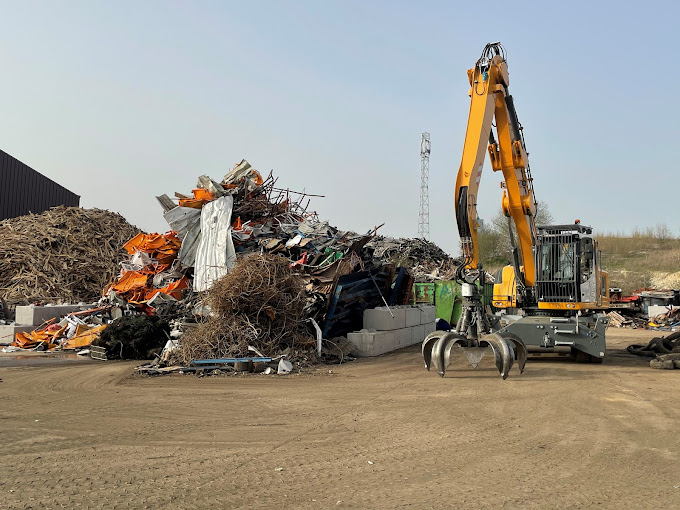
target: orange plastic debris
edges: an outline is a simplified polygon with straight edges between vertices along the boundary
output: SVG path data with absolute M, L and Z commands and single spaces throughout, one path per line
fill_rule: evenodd
M 149 290 L 145 295 L 147 301 L 160 292 L 167 294 L 177 299 L 181 299 L 182 293 L 181 291 L 188 287 L 188 280 L 185 275 L 181 279 L 176 281 L 169 284 L 165 287 L 158 289 L 153 289 Z
M 182 290 L 188 287 L 188 280 L 184 277 L 160 289 L 153 288 L 151 276 L 161 273 L 172 266 L 181 247 L 181 243 L 176 231 L 171 231 L 164 234 L 138 234 L 127 242 L 124 247 L 130 255 L 140 252 L 147 254 L 152 262 L 141 269 L 134 271 L 125 271 L 116 282 L 109 284 L 105 289 L 103 295 L 107 296 L 112 291 L 129 302 L 136 304 L 142 304 L 159 292 L 167 293 L 179 300 L 182 296 Z
M 200 200 L 202 200 L 211 201 L 215 199 L 215 197 L 209 190 L 201 188 L 197 188 L 199 189 L 193 189 L 192 191 L 195 199 Z
M 207 200 L 195 199 L 179 199 L 179 206 L 184 207 L 188 207 L 193 208 L 200 209 L 208 202 Z
M 31 349 L 36 347 L 41 344 L 44 344 L 48 350 L 54 349 L 57 345 L 54 341 L 65 329 L 65 325 L 63 328 L 53 324 L 55 320 L 54 318 L 45 322 L 30 332 L 21 332 L 15 333 L 15 337 L 12 345 L 18 347 L 25 349 Z M 55 329 L 50 329 L 54 326 L 58 327 Z
M 127 292 L 136 289 L 146 288 L 149 276 L 146 274 L 141 274 L 136 271 L 128 271 L 123 274 L 119 281 L 110 287 L 110 289 L 120 295 L 126 294 Z
M 73 349 L 85 347 L 89 346 L 96 339 L 100 336 L 102 331 L 108 326 L 106 325 L 102 325 L 95 327 L 76 335 L 68 340 L 62 344 L 62 349 Z
M 155 252 L 159 251 L 167 253 L 180 251 L 181 243 L 176 232 L 171 231 L 164 234 L 156 234 L 158 233 L 147 234 L 139 233 L 123 246 L 130 255 L 134 254 L 137 250 L 146 253 L 153 257 Z

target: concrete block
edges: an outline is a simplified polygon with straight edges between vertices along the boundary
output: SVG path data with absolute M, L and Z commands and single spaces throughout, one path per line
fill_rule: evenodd
M 424 330 L 424 335 L 426 336 L 435 331 L 436 330 L 436 326 L 434 320 L 433 322 L 425 324 L 423 324 Z
M 373 329 L 377 331 L 389 331 L 404 328 L 406 323 L 405 318 L 406 314 L 404 308 L 391 307 L 392 315 L 386 307 L 379 307 L 372 309 L 368 309 L 364 311 L 363 322 L 364 329 Z
M 13 323 L 15 324 L 0 325 L 0 345 L 9 345 L 14 341 L 15 333 L 19 332 L 23 332 L 32 331 L 35 327 L 31 325 L 24 325 Z
M 405 327 L 409 327 L 416 326 L 421 324 L 421 317 L 422 313 L 419 307 L 409 307 L 404 309 L 405 313 Z
M 353 352 L 354 355 L 362 357 L 370 357 L 375 356 L 398 349 L 396 345 L 394 331 L 369 331 L 365 329 L 363 331 L 348 333 L 347 337 L 350 342 L 354 344 L 356 348 Z
M 54 318 L 59 318 L 70 313 L 83 310 L 86 310 L 95 306 L 92 304 L 86 304 L 84 305 L 67 305 L 39 306 L 29 305 L 16 307 L 15 322 L 19 324 L 36 326 L 40 325 L 47 320 Z
M 436 307 L 432 305 L 420 305 L 419 307 L 421 314 L 420 320 L 420 324 L 424 324 L 433 323 L 436 319 Z
M 411 328 L 400 328 L 402 329 L 393 330 L 392 333 L 394 334 L 395 342 L 395 348 L 402 348 L 408 346 L 412 344 L 412 335 Z
M 426 336 L 425 331 L 425 325 L 418 325 L 410 328 L 411 330 L 411 344 L 415 344 L 422 343 Z

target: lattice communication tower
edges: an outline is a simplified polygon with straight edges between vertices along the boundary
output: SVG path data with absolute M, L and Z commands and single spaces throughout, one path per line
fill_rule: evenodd
M 420 149 L 421 161 L 421 176 L 420 199 L 418 231 L 418 236 L 427 240 L 429 237 L 429 195 L 428 191 L 429 169 L 429 160 L 431 149 L 430 134 L 426 132 L 422 133 Z

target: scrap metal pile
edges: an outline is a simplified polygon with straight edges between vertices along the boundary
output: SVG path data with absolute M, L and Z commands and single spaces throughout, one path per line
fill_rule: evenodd
M 336 229 L 309 209 L 311 195 L 280 188 L 271 173 L 265 178 L 244 159 L 219 181 L 202 175 L 190 194 L 176 193 L 174 198 L 164 195 L 157 197 L 171 230 L 164 234 L 146 234 L 120 224 L 112 231 L 97 224 L 101 244 L 116 251 L 107 255 L 106 282 L 101 274 L 93 278 L 88 268 L 83 271 L 89 282 L 97 282 L 92 294 L 102 295 L 97 311 L 75 331 L 71 325 L 73 318 L 54 321 L 16 340 L 16 347 L 40 346 L 47 349 L 88 346 L 79 336 L 93 330 L 86 338 L 91 342 L 100 336 L 109 323 L 140 314 L 160 317 L 172 325 L 171 340 L 162 358 L 167 363 L 187 365 L 196 360 L 250 356 L 254 351 L 266 356 L 285 356 L 294 361 L 315 361 L 318 352 L 329 352 L 320 343 L 322 337 L 331 340 L 361 328 L 363 310 L 377 306 L 405 304 L 410 298 L 414 281 L 451 277 L 457 263 L 434 244 L 420 239 L 394 239 L 375 235 L 379 226 L 363 235 Z M 135 349 L 122 349 L 126 341 L 111 328 L 97 343 L 109 350 L 120 344 L 120 352 L 110 352 L 109 356 L 121 357 Z M 121 246 L 126 256 L 115 276 L 110 265 L 120 259 Z M 66 262 L 67 274 L 75 279 L 78 267 Z M 67 226 L 76 233 L 84 230 L 84 225 Z M 42 298 L 44 285 L 39 283 L 35 294 Z M 336 348 L 340 357 L 347 354 Z
M 462 261 L 453 258 L 432 242 L 419 238 L 401 238 L 397 239 L 381 236 L 377 236 L 365 246 L 373 251 L 373 260 L 377 263 L 408 267 L 416 282 L 423 282 L 435 280 L 452 280 Z
M 287 349 L 301 349 L 308 351 L 315 343 L 302 320 L 306 299 L 303 279 L 293 271 L 288 260 L 278 255 L 252 253 L 239 259 L 233 271 L 216 281 L 206 293 L 206 302 L 212 313 L 206 320 L 190 330 L 183 336 L 179 345 L 170 355 L 172 362 L 186 366 L 196 359 L 217 359 L 244 356 L 250 351 L 269 353 L 279 353 Z
M 39 214 L 31 214 L 0 221 L 0 297 L 9 305 L 39 303 L 74 303 L 95 301 L 100 298 L 102 289 L 119 271 L 118 261 L 125 252 L 122 248 L 126 241 L 135 236 L 140 230 L 129 224 L 121 215 L 105 210 L 60 206 Z
M 113 321 L 116 315 L 111 313 L 113 307 L 103 306 L 70 313 L 59 319 L 55 318 L 46 321 L 31 331 L 25 332 L 17 332 L 12 347 L 20 349 L 27 349 L 44 351 L 65 350 L 73 350 L 87 347 L 101 335 L 102 331 L 106 328 L 108 323 Z

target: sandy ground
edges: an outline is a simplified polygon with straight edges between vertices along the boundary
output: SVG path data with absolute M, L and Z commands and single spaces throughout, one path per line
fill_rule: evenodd
M 629 343 L 646 341 L 654 332 L 613 329 L 609 333 L 609 356 L 603 365 L 579 364 L 565 360 L 532 360 L 521 377 L 515 368 L 506 382 L 500 379 L 488 355 L 476 372 L 458 360 L 444 380 L 424 370 L 417 347 L 340 366 L 324 366 L 309 374 L 285 376 L 252 375 L 223 377 L 168 376 L 149 378 L 131 377 L 135 362 L 45 363 L 0 364 L 0 508 L 631 508 L 680 508 L 680 370 L 652 370 L 644 360 L 628 356 L 621 351 Z

